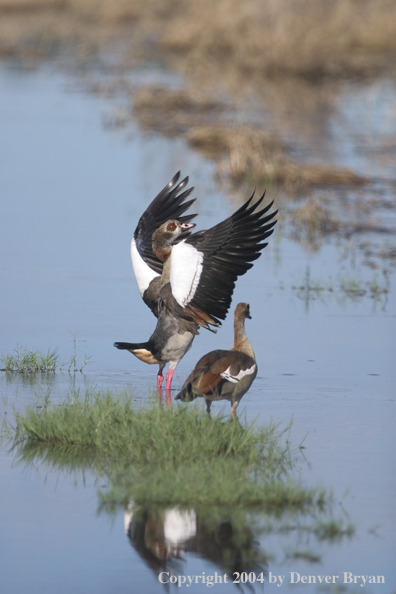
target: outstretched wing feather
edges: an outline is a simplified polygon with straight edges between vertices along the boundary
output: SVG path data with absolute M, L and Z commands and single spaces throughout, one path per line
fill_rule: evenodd
M 258 258 L 267 244 L 264 240 L 270 236 L 276 223 L 277 210 L 267 214 L 273 205 L 272 201 L 262 209 L 257 210 L 264 200 L 265 192 L 257 202 L 253 203 L 254 194 L 232 215 L 209 230 L 197 232 L 191 235 L 186 239 L 185 244 L 193 247 L 201 255 L 200 260 L 199 283 L 193 270 L 188 277 L 194 278 L 194 286 L 184 278 L 184 288 L 177 287 L 176 279 L 181 278 L 184 272 L 179 269 L 176 251 L 172 250 L 171 273 L 171 280 L 172 290 L 178 302 L 186 308 L 190 305 L 215 318 L 218 323 L 225 318 L 229 309 L 237 278 L 247 272 L 252 266 L 252 262 Z
M 154 199 L 140 218 L 134 233 L 134 238 L 137 250 L 140 256 L 149 267 L 159 275 L 162 271 L 162 263 L 154 254 L 152 250 L 152 236 L 155 230 L 168 220 L 176 219 L 183 223 L 188 223 L 196 217 L 196 214 L 180 216 L 195 202 L 195 199 L 185 201 L 192 192 L 194 188 L 190 188 L 184 191 L 182 190 L 187 186 L 189 178 L 184 178 L 179 184 L 180 171 L 173 178 Z M 179 238 L 179 241 L 189 236 L 190 231 L 184 231 Z

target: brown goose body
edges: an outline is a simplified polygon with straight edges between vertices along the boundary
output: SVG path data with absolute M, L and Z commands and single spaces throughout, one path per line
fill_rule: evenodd
M 204 398 L 209 413 L 212 401 L 227 400 L 231 401 L 231 413 L 235 414 L 239 403 L 244 394 L 249 390 L 257 374 L 257 365 L 253 349 L 246 335 L 244 325 L 245 319 L 250 317 L 250 306 L 245 303 L 239 303 L 235 309 L 234 318 L 234 344 L 230 350 L 218 350 L 212 351 L 201 358 L 185 382 L 181 391 L 176 397 L 184 402 L 190 401 L 200 396 Z

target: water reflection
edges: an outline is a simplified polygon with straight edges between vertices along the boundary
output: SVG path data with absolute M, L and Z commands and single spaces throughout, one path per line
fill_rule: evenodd
M 60 401 L 69 394 L 80 391 L 86 392 L 92 388 L 92 378 L 81 372 L 75 373 L 70 373 L 66 371 L 53 373 L 33 372 L 32 373 L 4 372 L 0 374 L 0 391 L 1 395 L 0 404 L 0 413 L 7 413 L 12 411 L 22 413 L 26 405 L 41 408 L 48 405 L 49 401 L 54 402 Z
M 221 198 L 213 183 L 214 166 L 187 150 L 184 142 L 141 137 L 135 129 L 129 145 L 98 130 L 98 115 L 103 106 L 85 95 L 70 92 L 70 82 L 49 68 L 27 73 L 10 73 L 2 69 L 4 143 L 9 139 L 9 149 L 3 152 L 2 176 L 9 198 L 2 203 L 2 238 L 3 260 L 1 353 L 13 348 L 17 339 L 23 345 L 55 346 L 67 353 L 70 346 L 69 330 L 76 327 L 85 333 L 96 362 L 88 367 L 88 379 L 76 375 L 76 382 L 124 387 L 126 383 L 139 391 L 141 402 L 146 403 L 150 376 L 131 366 L 123 369 L 111 347 L 115 328 L 124 329 L 126 323 L 142 329 L 146 321 L 135 315 L 129 258 L 119 256 L 126 253 L 133 219 L 139 212 L 140 204 L 175 167 L 196 171 L 199 199 L 206 214 L 205 226 L 211 226 L 231 209 L 228 192 Z M 294 415 L 294 430 L 300 440 L 309 432 L 311 479 L 334 487 L 336 493 L 352 492 L 354 517 L 362 531 L 352 546 L 320 547 L 312 537 L 308 544 L 321 555 L 323 572 L 354 567 L 357 574 L 369 569 L 388 573 L 390 583 L 395 583 L 392 522 L 395 491 L 389 469 L 395 434 L 392 415 L 394 384 L 392 317 L 395 311 L 393 291 L 387 316 L 372 316 L 370 299 L 361 298 L 358 304 L 343 309 L 336 299 L 310 301 L 310 317 L 300 315 L 305 302 L 291 298 L 290 285 L 297 269 L 303 274 L 308 262 L 314 278 L 324 280 L 337 274 L 341 265 L 351 272 L 361 265 L 361 255 L 375 262 L 384 257 L 389 265 L 395 261 L 394 241 L 375 234 L 355 235 L 337 246 L 327 236 L 319 252 L 306 254 L 305 246 L 287 240 L 285 220 L 282 229 L 256 270 L 244 277 L 244 287 L 253 303 L 272 314 L 265 317 L 265 326 L 255 326 L 256 340 L 263 363 L 256 391 L 250 395 L 248 414 L 281 419 Z M 40 489 L 40 498 L 31 495 L 36 486 L 33 475 L 21 485 L 20 468 L 4 471 L 2 481 L 2 584 L 8 575 L 29 576 L 11 592 L 24 592 L 34 583 L 42 583 L 42 592 L 58 591 L 60 570 L 53 556 L 65 558 L 64 591 L 75 589 L 76 582 L 87 592 L 75 572 L 84 566 L 87 578 L 95 576 L 102 589 L 90 587 L 98 593 L 107 588 L 111 558 L 106 545 L 118 554 L 107 531 L 89 547 L 78 538 L 81 554 L 64 556 L 65 532 L 90 527 L 80 493 L 77 498 L 84 524 L 72 525 L 71 514 L 57 509 L 57 537 L 46 546 L 40 507 L 46 507 Z M 355 168 L 366 175 L 381 176 L 382 197 L 390 203 L 394 196 L 383 178 L 382 153 L 355 155 L 355 137 L 331 109 L 335 94 L 321 87 L 323 109 L 314 110 L 312 90 L 288 92 L 266 80 L 264 101 L 277 106 L 279 112 L 268 116 L 275 128 L 300 138 L 320 160 Z M 19 377 L 0 374 L 0 389 L 10 414 L 31 399 L 32 389 Z M 365 99 L 366 111 L 356 105 L 356 83 L 338 104 L 353 122 L 356 133 L 378 119 Z M 327 206 L 341 216 L 343 209 L 379 197 L 379 189 L 369 188 L 367 193 L 333 191 L 323 194 Z M 90 470 L 98 481 L 98 457 L 92 454 L 92 460 L 74 464 L 79 477 Z M 292 531 L 281 533 L 291 555 L 308 546 L 305 538 L 291 542 Z M 52 393 L 65 395 L 70 391 L 68 375 L 58 374 Z M 47 475 L 58 478 L 62 468 L 56 461 L 62 452 L 48 458 Z M 118 529 L 117 534 L 126 551 L 128 580 L 134 569 L 129 559 L 135 554 Z M 395 211 L 379 204 L 374 213 L 390 225 Z M 45 557 L 57 575 L 52 584 L 46 571 L 47 587 L 43 582 L 42 561 Z M 130 580 L 120 588 L 120 571 L 113 572 L 114 590 L 130 591 Z M 381 524 L 382 539 L 372 538 L 368 530 Z M 202 352 L 216 348 L 202 335 Z M 284 553 L 270 544 L 267 548 L 282 561 Z M 30 527 L 34 544 L 29 552 L 26 537 Z M 90 552 L 97 555 L 95 567 L 87 562 Z M 287 370 L 300 372 L 291 378 L 279 375 Z M 12 550 L 11 530 L 18 542 L 18 549 Z M 65 475 L 73 476 L 73 467 L 63 466 Z M 51 183 L 43 183 L 43 172 L 49 172 Z M 280 280 L 288 290 L 275 292 Z M 375 113 L 387 114 L 378 103 Z M 18 525 L 23 527 L 24 537 L 20 539 Z M 223 341 L 228 331 L 226 324 L 222 330 Z M 370 90 L 364 82 L 362 96 Z M 368 371 L 380 373 L 377 377 L 367 375 Z M 290 201 L 284 197 L 283 212 Z M 60 488 L 55 497 L 62 503 Z M 326 109 L 331 121 L 322 117 Z M 159 77 L 154 69 L 149 76 Z M 120 519 L 124 507 L 117 510 Z M 70 499 L 65 489 L 63 499 Z
M 134 482 L 133 465 L 117 466 L 103 454 L 94 449 L 26 442 L 22 443 L 15 439 L 12 448 L 16 463 L 24 465 L 26 469 L 40 470 L 45 482 L 50 473 L 70 475 L 76 485 L 93 477 L 96 482 L 98 504 L 97 515 L 113 518 L 123 514 L 125 532 L 131 545 L 145 567 L 158 580 L 163 571 L 166 579 L 180 576 L 197 575 L 197 570 L 190 567 L 200 559 L 214 567 L 213 574 L 219 579 L 227 575 L 227 584 L 232 582 L 236 575 L 255 575 L 257 589 L 266 579 L 267 573 L 280 564 L 292 570 L 297 559 L 311 565 L 322 562 L 332 544 L 337 545 L 353 536 L 354 529 L 346 524 L 345 518 L 326 504 L 269 508 L 262 505 L 248 507 L 211 505 L 209 495 L 207 504 L 179 505 L 175 503 L 144 503 L 145 497 L 144 493 L 137 499 L 128 496 L 129 484 Z M 240 583 L 238 587 L 253 590 L 254 586 L 250 583 Z
M 267 574 L 267 556 L 261 551 L 259 541 L 248 513 L 238 514 L 237 521 L 233 521 L 233 511 L 223 511 L 212 508 L 208 510 L 180 509 L 176 507 L 150 509 L 137 505 L 132 500 L 123 514 L 126 533 L 133 547 L 151 570 L 158 576 L 162 572 L 167 572 L 171 575 L 184 574 L 183 561 L 187 553 L 193 553 L 213 564 L 219 572 L 218 579 L 225 574 L 231 577 L 234 573 L 251 572 Z

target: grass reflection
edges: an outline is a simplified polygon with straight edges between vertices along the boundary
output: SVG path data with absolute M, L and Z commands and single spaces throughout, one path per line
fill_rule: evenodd
M 131 545 L 156 576 L 162 571 L 183 574 L 182 560 L 188 552 L 210 561 L 221 575 L 231 576 L 236 572 L 253 572 L 266 578 L 266 568 L 273 562 L 292 563 L 298 558 L 310 563 L 321 562 L 326 545 L 339 543 L 346 538 L 352 538 L 354 531 L 353 526 L 334 514 L 331 494 L 304 489 L 287 472 L 283 489 L 278 490 L 279 500 L 274 506 L 264 501 L 258 502 L 224 496 L 241 479 L 250 484 L 258 477 L 241 475 L 241 468 L 227 463 L 221 472 L 220 465 L 214 463 L 210 473 L 206 464 L 195 464 L 189 472 L 187 464 L 154 468 L 121 460 L 117 463 L 97 448 L 27 440 L 13 445 L 19 464 L 32 465 L 55 472 L 70 473 L 75 480 L 79 475 L 85 481 L 89 475 L 97 478 L 98 514 L 112 517 L 123 512 L 125 531 Z M 269 481 L 267 487 L 274 496 L 274 485 Z M 290 498 L 292 492 L 300 494 L 298 498 Z M 288 499 L 283 498 L 288 491 Z M 186 497 L 189 492 L 190 502 Z
M 28 407 L 23 415 L 16 415 L 16 425 L 12 430 L 12 447 L 17 463 L 82 478 L 94 477 L 97 485 L 98 513 L 110 517 L 123 512 L 125 530 L 130 543 L 147 566 L 158 576 L 161 571 L 183 575 L 182 560 L 187 552 L 212 562 L 219 576 L 231 576 L 236 572 L 253 572 L 264 580 L 269 563 L 281 555 L 285 564 L 302 558 L 311 563 L 319 563 L 325 546 L 353 536 L 354 528 L 333 513 L 332 494 L 324 490 L 305 486 L 296 475 L 296 452 L 291 449 L 288 426 L 284 431 L 272 422 L 261 427 L 220 416 L 210 417 L 198 406 L 165 408 L 153 401 L 146 407 L 136 407 L 130 393 L 113 394 L 105 391 L 81 393 L 74 391 L 64 403 L 56 405 L 50 401 L 42 408 Z
M 337 544 L 354 534 L 354 527 L 333 514 L 331 494 L 304 489 L 287 474 L 284 487 L 278 490 L 279 501 L 273 506 L 266 501 L 258 502 L 224 496 L 241 479 L 250 484 L 257 477 L 241 475 L 241 468 L 227 463 L 221 472 L 220 465 L 214 463 L 210 473 L 206 464 L 195 464 L 189 472 L 188 465 L 167 466 L 159 469 L 121 460 L 117 463 L 97 448 L 27 440 L 14 444 L 18 463 L 72 475 L 75 480 L 79 476 L 85 481 L 89 475 L 97 478 L 98 514 L 112 517 L 123 512 L 125 531 L 131 545 L 156 576 L 162 571 L 167 571 L 170 575 L 183 574 L 183 559 L 187 553 L 192 553 L 211 562 L 222 577 L 226 573 L 230 579 L 235 572 L 253 572 L 265 579 L 269 565 L 275 562 L 292 563 L 298 558 L 314 564 L 322 560 L 326 545 Z M 273 497 L 276 490 L 270 481 L 267 486 Z M 298 498 L 290 498 L 292 492 L 300 494 Z M 187 501 L 187 492 L 192 500 Z
M 110 515 L 130 508 L 156 511 L 169 509 L 194 510 L 194 514 L 205 519 L 209 526 L 215 526 L 225 518 L 249 524 L 252 513 L 259 533 L 287 534 L 294 532 L 313 534 L 317 541 L 330 541 L 352 535 L 353 528 L 331 514 L 332 495 L 324 490 L 306 486 L 296 475 L 296 452 L 291 449 L 289 437 L 290 426 L 283 430 L 273 423 L 261 426 L 220 416 L 210 417 L 198 406 L 164 408 L 155 401 L 144 407 L 136 407 L 129 392 L 114 394 L 101 390 L 82 394 L 75 390 L 64 403 L 56 405 L 50 402 L 42 408 L 29 406 L 23 415 L 16 414 L 16 425 L 13 429 L 13 448 L 18 462 L 73 474 L 90 473 L 106 486 L 98 489 L 99 511 Z

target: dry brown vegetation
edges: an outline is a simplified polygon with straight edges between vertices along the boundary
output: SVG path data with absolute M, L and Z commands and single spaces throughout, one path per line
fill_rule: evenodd
M 293 228 L 293 233 L 298 240 L 303 239 L 311 248 L 315 248 L 323 236 L 339 229 L 339 221 L 334 218 L 328 209 L 324 208 L 320 199 L 315 197 L 308 200 L 302 207 L 295 209 L 289 214 Z
M 53 51 L 56 44 L 68 42 L 81 52 L 88 51 L 80 45 L 97 46 L 123 34 L 130 48 L 135 52 L 138 44 L 144 44 L 167 50 L 178 56 L 185 71 L 215 72 L 217 76 L 228 67 L 235 71 L 277 75 L 284 73 L 307 77 L 338 76 L 373 74 L 390 67 L 393 62 L 386 57 L 396 50 L 396 5 L 394 0 L 291 0 L 217 0 L 198 0 L 194 2 L 186 0 L 61 0 L 0 0 L 0 52 L 4 55 L 14 54 L 33 57 Z
M 155 130 L 171 137 L 186 133 L 193 126 L 198 126 L 216 122 L 217 118 L 221 117 L 227 107 L 224 103 L 216 100 L 197 90 L 182 89 L 172 90 L 162 86 L 154 85 L 141 87 L 134 95 L 133 103 L 135 112 L 141 125 L 147 130 Z
M 160 132 L 166 136 L 183 136 L 189 145 L 197 149 L 208 158 L 216 162 L 217 179 L 230 181 L 235 185 L 247 180 L 254 183 L 283 185 L 288 191 L 301 191 L 315 186 L 338 185 L 359 185 L 371 181 L 347 169 L 315 164 L 297 164 L 288 155 L 288 147 L 274 134 L 250 125 L 240 125 L 230 122 L 229 114 L 233 107 L 228 103 L 226 112 L 224 103 L 215 100 L 195 89 L 171 90 L 157 85 L 143 87 L 136 92 L 134 99 L 134 113 L 141 125 L 147 130 Z
M 321 141 L 321 127 L 316 123 L 336 107 L 337 81 L 350 77 L 375 76 L 396 71 L 396 2 L 392 0 L 219 0 L 92 0 L 0 0 L 0 56 L 12 56 L 29 67 L 42 58 L 72 56 L 75 63 L 87 64 L 111 51 L 111 63 L 117 73 L 148 60 L 160 60 L 162 64 L 182 74 L 185 88 L 173 90 L 159 85 L 130 90 L 133 97 L 133 114 L 144 129 L 170 136 L 183 137 L 188 144 L 216 163 L 217 178 L 231 187 L 246 181 L 255 185 L 279 185 L 289 195 L 304 192 L 316 187 L 361 185 L 371 180 L 346 169 L 323 164 L 296 161 L 288 139 L 298 145 L 302 134 L 312 156 Z M 317 200 L 308 198 L 306 205 L 293 212 L 298 233 L 312 235 L 337 230 L 337 224 Z M 124 127 L 133 115 L 129 105 L 113 121 Z M 119 88 L 119 81 L 110 83 L 108 90 Z M 270 120 L 262 118 L 265 111 L 271 113 Z
M 358 175 L 351 170 L 324 165 L 312 164 L 298 164 L 288 157 L 279 140 L 267 133 L 246 126 L 241 128 L 216 127 L 193 128 L 187 136 L 188 142 L 216 161 L 217 167 L 217 174 L 220 179 L 226 177 L 236 184 L 248 179 L 253 184 L 276 185 L 281 185 L 288 191 L 297 192 L 317 186 L 336 185 L 359 185 L 370 182 L 370 179 Z

